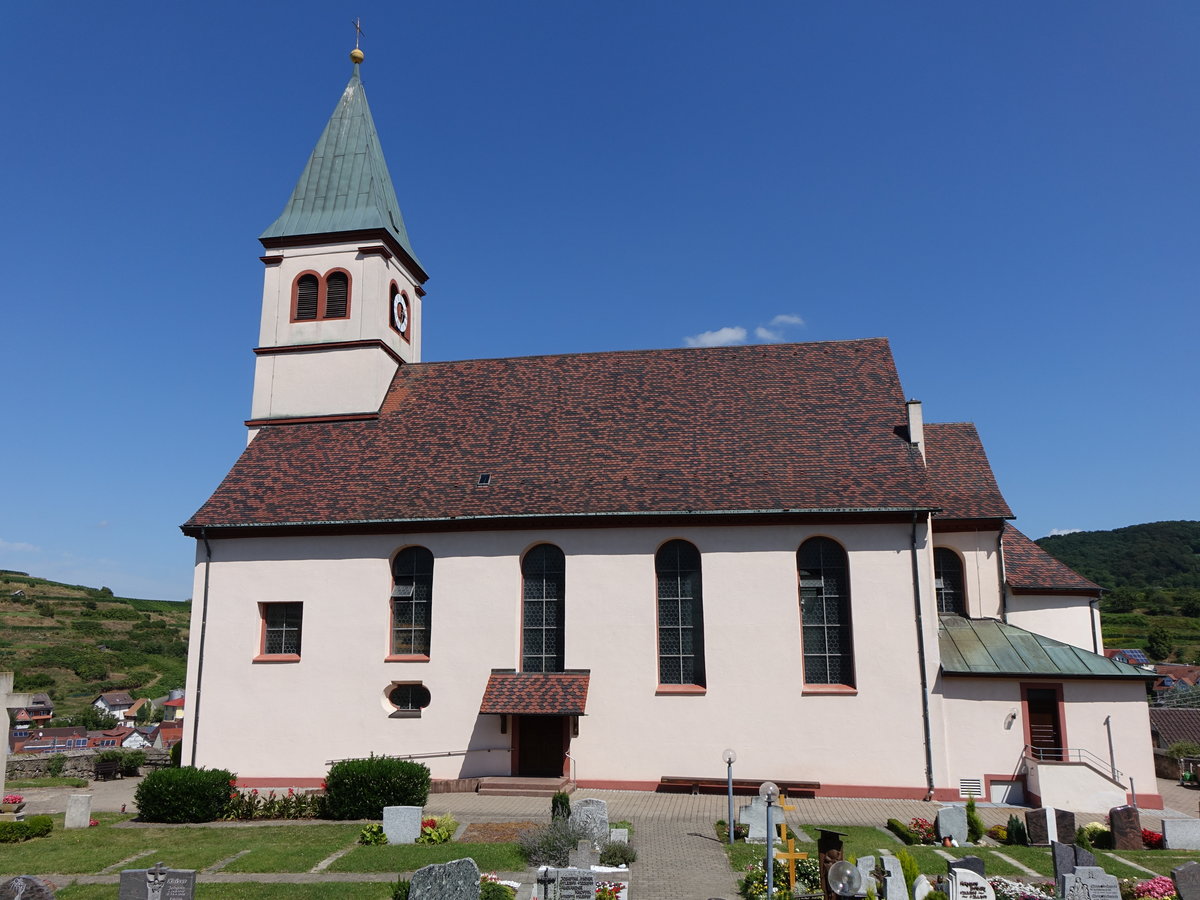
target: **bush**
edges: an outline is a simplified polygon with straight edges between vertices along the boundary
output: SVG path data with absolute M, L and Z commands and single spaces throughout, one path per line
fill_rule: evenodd
M 223 817 L 230 820 L 281 819 L 312 819 L 320 816 L 323 798 L 322 794 L 305 792 L 297 793 L 290 787 L 285 795 L 278 797 L 274 791 L 269 791 L 265 796 L 256 789 L 245 792 L 231 789 L 229 804 Z
M 1076 845 L 1081 849 L 1090 852 L 1094 849 L 1089 835 L 1084 827 L 1078 827 L 1076 833 Z
M 895 853 L 895 857 L 899 861 L 905 881 L 909 896 L 912 894 L 912 888 L 916 878 L 920 873 L 920 867 L 913 855 L 906 850 L 902 849 Z M 819 872 L 817 884 L 819 890 Z
M 899 820 L 893 818 L 887 820 L 887 827 L 901 839 L 907 845 L 917 844 L 921 842 L 920 838 L 906 825 Z
M 1096 849 L 1113 849 L 1114 841 L 1112 834 L 1107 826 L 1099 822 L 1091 822 L 1082 826 L 1079 830 L 1086 838 L 1090 846 Z
M 552 819 L 567 819 L 570 815 L 570 801 L 569 794 L 565 792 L 560 791 L 554 793 L 552 798 L 551 811 Z
M 1174 759 L 1178 760 L 1184 757 L 1200 757 L 1200 744 L 1189 740 L 1182 740 L 1171 744 L 1168 750 L 1168 754 Z
M 399 878 L 393 888 L 392 896 L 392 900 L 408 900 L 411 884 L 409 880 L 403 878 Z
M 31 838 L 43 837 L 49 835 L 53 829 L 53 819 L 48 815 L 34 815 L 25 819 L 25 823 L 28 827 Z
M 391 757 L 373 756 L 365 759 L 344 760 L 333 765 L 326 778 L 325 815 L 332 819 L 382 819 L 382 809 L 387 806 L 424 806 L 428 798 L 430 782 L 430 772 L 425 765 Z
M 52 818 L 46 815 L 29 816 L 25 821 L 0 822 L 0 843 L 16 843 L 39 837 L 43 837 L 51 833 L 53 826 Z
M 192 823 L 214 821 L 223 817 L 237 792 L 233 787 L 236 783 L 236 775 L 226 770 L 189 767 L 160 769 L 147 775 L 135 790 L 135 801 L 139 810 L 139 818 L 144 821 L 168 823 Z
M 612 867 L 631 864 L 636 861 L 637 855 L 630 843 L 610 841 L 602 845 L 600 852 L 599 861 L 601 865 Z
M 358 844 L 369 845 L 384 845 L 388 844 L 388 840 L 381 824 L 372 823 L 362 827 L 358 839 Z
M 129 750 L 123 752 L 123 756 L 121 762 L 121 772 L 123 776 L 138 776 L 140 767 L 145 764 L 146 758 L 144 751 L 140 750 Z
M 174 744 L 169 751 L 169 759 L 171 767 L 179 767 L 181 764 L 182 742 L 181 741 Z
M 972 843 L 977 843 L 985 833 L 985 824 L 977 812 L 974 798 L 972 797 L 967 799 L 966 808 L 966 812 L 968 832 L 968 840 Z
M 480 886 L 480 900 L 514 900 L 516 893 L 514 889 L 497 881 L 492 881 L 485 876 L 481 881 Z
M 59 777 L 64 770 L 66 763 L 66 757 L 62 754 L 54 754 L 47 762 L 47 772 L 49 777 Z
M 588 837 L 583 829 L 565 820 L 560 819 L 540 828 L 521 835 L 518 841 L 518 848 L 530 866 L 546 865 L 561 868 L 568 864 L 568 851 L 575 849 L 579 841 Z
M 1010 845 L 1028 845 L 1029 841 L 1026 827 L 1023 821 L 1015 815 L 1010 815 L 1006 826 L 1007 834 L 1007 838 L 1006 843 Z
M 453 838 L 459 823 L 448 813 L 438 817 L 430 817 L 422 820 L 421 834 L 417 838 L 415 842 L 425 844 L 437 844 L 449 842 Z

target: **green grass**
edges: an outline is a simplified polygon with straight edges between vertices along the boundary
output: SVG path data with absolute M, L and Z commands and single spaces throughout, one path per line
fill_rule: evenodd
M 357 825 L 309 825 L 304 827 L 289 826 L 237 829 L 243 839 L 242 849 L 250 849 L 249 853 L 235 860 L 222 870 L 228 872 L 306 872 L 338 850 L 355 845 L 362 827 Z M 251 842 L 246 841 L 245 837 L 253 837 Z
M 528 867 L 514 843 L 451 843 L 436 845 L 409 845 L 357 846 L 349 853 L 335 861 L 329 868 L 329 872 L 411 872 L 428 864 L 445 862 L 468 857 L 474 859 L 481 871 L 520 871 Z
M 90 784 L 86 779 L 71 777 L 62 777 L 56 778 L 47 777 L 43 778 L 9 780 L 5 784 L 6 791 L 11 791 L 15 789 L 25 789 L 57 787 L 70 787 L 81 788 L 86 787 Z
M 328 883 L 300 884 L 256 884 L 252 883 L 224 884 L 197 883 L 195 894 L 196 900 L 326 900 L 333 892 L 341 900 L 388 900 L 392 895 L 393 885 L 388 883 L 349 882 L 332 886 Z M 110 885 L 78 885 L 66 887 L 56 891 L 58 900 L 113 900 L 117 892 L 116 886 Z

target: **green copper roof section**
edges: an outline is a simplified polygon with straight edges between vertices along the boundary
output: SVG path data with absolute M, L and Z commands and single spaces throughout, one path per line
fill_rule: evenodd
M 413 261 L 417 262 L 410 243 L 359 73 L 359 65 L 355 63 L 353 73 L 282 213 L 260 236 L 260 240 L 316 234 L 383 229 L 390 233 Z
M 1154 673 L 993 619 L 969 619 L 957 616 L 944 615 L 939 617 L 939 644 L 943 673 L 947 675 L 1072 678 L 1155 678 Z

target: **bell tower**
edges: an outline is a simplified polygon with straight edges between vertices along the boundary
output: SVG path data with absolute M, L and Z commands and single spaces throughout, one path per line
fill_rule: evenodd
M 251 440 L 259 427 L 299 419 L 356 417 L 376 414 L 399 365 L 420 361 L 423 287 L 427 275 L 413 253 L 360 77 L 363 54 L 357 48 L 350 54 L 354 70 L 281 215 L 260 235 L 265 269 L 261 324 L 256 361 L 251 417 Z

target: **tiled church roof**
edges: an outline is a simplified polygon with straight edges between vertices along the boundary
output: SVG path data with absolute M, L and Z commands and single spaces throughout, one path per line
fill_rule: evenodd
M 936 516 L 940 519 L 1008 518 L 1013 515 L 998 487 L 975 426 L 970 423 L 935 423 L 925 425 L 926 451 L 930 479 L 935 488 L 941 510 Z
M 584 715 L 590 677 L 589 670 L 570 670 L 560 673 L 518 673 L 512 670 L 492 670 L 480 708 L 480 714 L 525 715 Z
M 1021 532 L 1010 525 L 1006 525 L 1002 537 L 1004 557 L 1005 576 L 1009 585 L 1019 591 L 1072 591 L 1099 594 L 1101 588 L 1057 560 Z
M 196 536 L 200 527 L 398 523 L 456 519 L 751 512 L 907 511 L 938 508 L 940 500 L 917 453 L 903 437 L 907 419 L 902 391 L 886 339 L 855 341 L 626 352 L 412 364 L 400 367 L 377 419 L 264 426 L 213 495 L 183 528 Z M 959 463 L 983 466 L 984 474 L 959 472 L 952 499 L 961 509 L 1007 514 L 982 453 L 957 431 L 928 426 L 929 451 L 937 460 L 940 442 L 949 438 Z

